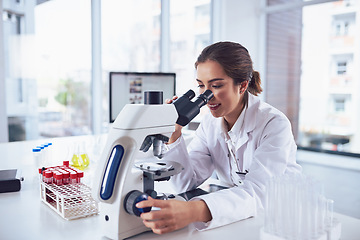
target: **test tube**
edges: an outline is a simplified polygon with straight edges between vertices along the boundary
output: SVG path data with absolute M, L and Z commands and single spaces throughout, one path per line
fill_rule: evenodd
M 79 170 L 77 172 L 77 183 L 81 183 L 82 179 L 84 175 L 84 172 Z
M 39 175 L 39 177 L 40 181 L 44 181 L 45 173 L 44 173 L 46 169 L 47 168 L 43 167 L 38 169 Z
M 326 205 L 327 206 L 326 211 L 326 225 L 328 228 L 332 228 L 333 226 L 333 209 L 334 201 L 332 199 L 328 199 Z
M 46 144 L 41 144 L 41 145 L 43 148 L 42 153 L 43 151 L 43 160 L 44 164 L 48 164 L 47 165 L 49 164 L 48 159 L 48 145 Z
M 70 174 L 70 183 L 73 184 L 77 183 L 78 180 L 76 179 L 78 178 L 77 173 L 76 171 L 71 171 Z
M 41 161 L 41 148 L 37 147 L 32 149 L 33 154 L 33 158 L 35 163 L 37 167 L 42 167 L 41 164 L 42 164 Z
M 327 202 L 326 198 L 322 195 L 320 195 L 319 198 L 319 212 L 318 216 L 319 228 L 320 233 L 323 233 L 325 230 L 325 222 L 326 206 L 326 202 Z
M 45 160 L 44 151 L 44 146 L 40 146 L 42 145 L 35 147 L 40 149 L 40 154 L 39 154 L 40 156 L 40 160 L 39 158 L 40 164 L 40 165 L 44 166 L 45 165 L 45 161 L 43 160 Z
M 55 176 L 54 183 L 59 186 L 63 185 L 63 173 L 59 172 L 55 172 L 54 178 Z
M 42 172 L 42 168 L 38 168 L 39 178 L 41 182 L 43 178 Z
M 70 183 L 70 173 L 69 172 L 64 170 L 63 172 L 62 170 L 63 176 L 63 184 L 65 185 Z
M 45 175 L 44 180 L 45 183 L 49 184 L 53 183 L 53 172 L 51 171 L 45 171 Z
M 47 145 L 47 159 L 48 157 L 47 161 L 50 163 L 52 163 L 53 159 L 52 158 L 52 150 L 53 152 L 52 147 L 53 144 L 50 142 L 48 142 Z

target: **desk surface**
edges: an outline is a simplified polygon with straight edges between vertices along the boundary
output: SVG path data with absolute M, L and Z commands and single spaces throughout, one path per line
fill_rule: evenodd
M 25 179 L 22 183 L 22 188 L 20 192 L 8 193 L 0 193 L 0 239 L 49 239 L 53 240 L 60 239 L 74 239 L 78 240 L 87 239 L 102 239 L 100 228 L 100 219 L 98 215 L 80 219 L 67 221 L 62 218 L 40 200 L 40 194 L 38 178 L 31 151 L 32 147 L 42 142 L 38 141 L 30 141 L 26 142 L 21 142 L 0 144 L 0 169 L 21 169 Z M 133 237 L 130 239 L 231 239 L 260 239 L 260 229 L 263 225 L 263 218 L 260 214 L 260 216 L 241 221 L 219 228 L 211 230 L 199 232 L 191 225 L 183 229 L 170 233 L 162 235 L 158 235 L 148 232 Z M 54 139 L 54 158 L 59 159 L 56 161 L 60 164 L 67 153 L 63 150 L 76 142 L 85 142 L 88 144 L 99 142 L 95 139 L 80 137 Z M 360 234 L 360 220 L 339 214 L 334 215 L 342 224 L 342 239 L 356 239 Z M 85 174 L 85 182 L 91 185 L 91 172 L 94 168 L 90 167 Z M 92 153 L 90 157 L 96 164 L 96 158 L 98 153 Z

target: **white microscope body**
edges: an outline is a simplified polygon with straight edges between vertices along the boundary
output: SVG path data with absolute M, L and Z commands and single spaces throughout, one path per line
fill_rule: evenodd
M 139 169 L 134 167 L 135 161 L 145 158 L 147 155 L 143 152 L 139 150 L 148 136 L 163 136 L 170 137 L 175 128 L 175 124 L 180 118 L 179 107 L 174 104 L 127 104 L 119 114 L 114 123 L 108 135 L 108 139 L 100 159 L 96 173 L 93 189 L 93 197 L 99 201 L 100 215 L 102 226 L 103 235 L 112 239 L 122 239 L 150 230 L 144 226 L 141 218 L 130 214 L 127 208 L 129 194 L 135 190 L 141 192 L 145 191 L 145 172 Z M 165 177 L 179 173 L 183 169 L 172 169 L 173 173 L 167 173 Z M 210 91 L 211 96 L 200 106 L 205 105 L 212 96 Z M 134 209 L 135 207 L 134 199 L 131 199 Z

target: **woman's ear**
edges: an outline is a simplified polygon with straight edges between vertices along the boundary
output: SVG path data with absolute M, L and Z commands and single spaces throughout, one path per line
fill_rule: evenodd
M 246 90 L 248 87 L 248 85 L 249 81 L 244 81 L 240 83 L 239 91 L 241 95 L 242 94 L 246 91 Z

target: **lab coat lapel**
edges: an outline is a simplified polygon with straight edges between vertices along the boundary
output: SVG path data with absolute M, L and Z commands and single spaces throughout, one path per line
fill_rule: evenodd
M 222 148 L 225 153 L 229 153 L 227 152 L 229 151 L 226 143 L 224 138 L 220 135 L 218 137 L 218 141 L 219 141 Z
M 245 144 L 249 141 L 249 136 L 254 129 L 255 128 L 256 120 L 256 115 L 257 109 L 259 105 L 260 100 L 256 97 L 253 95 L 249 93 L 248 96 L 248 104 L 244 120 L 243 129 L 245 130 L 240 132 L 239 140 L 237 141 L 236 150 L 237 151 Z M 219 141 L 223 151 L 228 154 L 228 148 L 223 136 L 222 135 L 222 131 L 219 131 L 219 133 L 217 136 L 218 141 Z M 217 125 L 218 129 L 221 129 L 221 124 L 222 118 L 218 118 L 217 121 Z
M 222 123 L 223 119 L 220 117 L 221 118 L 217 118 L 217 127 L 215 128 L 220 129 L 220 130 L 217 135 L 217 139 L 221 146 L 223 151 L 227 154 L 228 152 L 228 147 L 225 141 L 225 137 L 224 134 L 226 133 L 223 133 L 222 128 Z
M 242 129 L 239 134 L 240 134 L 236 147 L 236 151 L 238 151 L 244 144 L 248 142 L 249 138 L 249 134 L 254 130 L 256 121 L 256 105 L 255 103 L 257 99 L 251 94 L 249 92 L 248 97 L 248 102 L 247 107 L 244 118 L 244 122 L 242 128 Z
M 248 138 L 248 133 L 244 131 L 240 132 L 240 135 L 236 145 L 236 149 L 234 150 L 238 151 L 238 149 L 239 149 L 248 141 L 249 137 Z

